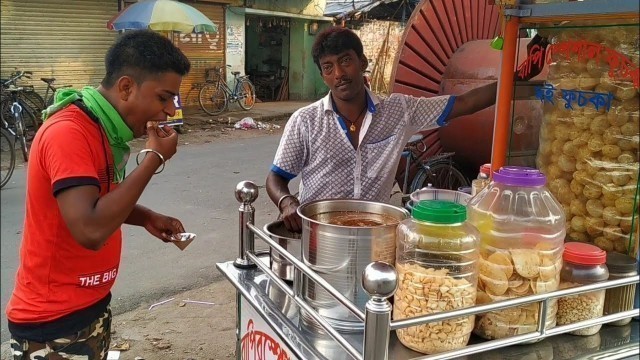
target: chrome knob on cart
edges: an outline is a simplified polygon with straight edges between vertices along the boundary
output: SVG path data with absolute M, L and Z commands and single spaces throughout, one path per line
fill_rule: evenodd
M 495 340 L 487 341 L 473 337 L 468 346 L 455 350 L 428 356 L 414 352 L 400 344 L 395 335 L 395 330 L 518 306 L 537 303 L 541 319 L 545 319 L 549 303 L 553 299 L 605 289 L 637 284 L 640 279 L 638 275 L 547 293 L 399 320 L 391 320 L 392 306 L 388 299 L 396 292 L 398 278 L 393 266 L 383 262 L 372 262 L 362 269 L 360 286 L 370 298 L 362 308 L 330 284 L 321 273 L 312 269 L 305 259 L 290 253 L 254 224 L 255 209 L 252 204 L 259 197 L 256 184 L 246 181 L 238 184 L 235 194 L 239 203 L 239 254 L 237 260 L 216 264 L 218 268 L 237 289 L 237 334 L 236 357 L 240 359 L 365 359 L 369 360 L 398 359 L 449 359 L 453 358 L 494 359 L 521 358 L 528 354 L 538 354 L 537 359 L 561 359 L 592 355 L 598 358 L 638 358 L 640 334 L 637 320 L 623 326 L 604 326 L 597 335 L 586 337 L 563 335 L 568 332 L 598 324 L 605 324 L 639 315 L 637 309 L 620 312 L 571 324 L 547 328 L 546 321 L 539 321 L 537 331 Z M 363 325 L 350 330 L 334 328 L 331 320 L 317 312 L 318 305 L 311 302 L 303 290 L 309 281 L 325 291 Z M 293 282 L 284 280 L 271 270 L 269 253 L 256 253 L 254 244 L 256 236 L 294 267 Z M 300 314 L 315 321 L 310 327 Z M 545 340 L 528 345 L 510 346 L 538 340 Z

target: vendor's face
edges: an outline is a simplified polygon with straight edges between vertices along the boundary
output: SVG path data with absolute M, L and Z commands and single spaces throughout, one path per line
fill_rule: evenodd
M 354 50 L 349 50 L 337 55 L 327 55 L 320 58 L 320 68 L 323 79 L 326 85 L 330 88 L 332 95 L 344 101 L 348 101 L 360 94 L 364 87 L 363 73 L 367 66 L 367 59 L 360 58 Z
M 172 72 L 166 72 L 158 75 L 149 77 L 140 84 L 136 83 L 131 77 L 124 76 L 118 80 L 117 86 L 121 102 L 118 110 L 136 138 L 140 137 L 146 133 L 147 126 L 146 125 L 148 121 L 161 122 L 167 120 L 167 116 L 174 116 L 176 109 L 173 99 L 179 92 L 182 77 L 176 73 Z

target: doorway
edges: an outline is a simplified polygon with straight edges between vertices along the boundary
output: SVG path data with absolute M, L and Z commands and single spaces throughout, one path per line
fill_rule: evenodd
M 288 77 L 290 45 L 290 22 L 289 18 L 252 15 L 246 17 L 246 24 L 245 31 L 246 41 L 245 70 L 256 87 L 256 95 L 258 100 L 264 102 L 289 100 Z

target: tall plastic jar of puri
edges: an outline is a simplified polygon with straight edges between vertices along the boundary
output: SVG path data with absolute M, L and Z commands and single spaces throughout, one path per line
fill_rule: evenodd
M 395 294 L 393 315 L 395 319 L 400 319 L 459 309 L 475 305 L 478 268 L 478 239 L 476 230 L 466 222 L 467 215 L 465 206 L 454 202 L 434 200 L 421 200 L 412 207 L 412 217 L 400 223 L 397 230 L 396 268 L 398 272 L 399 286 Z M 428 354 L 433 354 L 460 348 L 466 346 L 474 325 L 474 316 L 464 317 L 397 330 L 397 335 L 401 343 L 413 350 Z
M 535 294 L 552 292 L 558 289 L 562 264 L 563 243 L 565 236 L 565 215 L 562 207 L 546 187 L 546 177 L 536 169 L 523 167 L 507 166 L 494 173 L 493 180 L 488 186 L 470 200 L 468 204 L 469 221 L 479 232 L 480 244 L 479 274 L 477 303 L 482 304 Z M 496 339 L 531 332 L 537 328 L 538 316 L 538 304 L 532 304 L 479 315 L 473 332 L 486 339 Z M 555 326 L 557 307 L 557 301 L 550 301 L 546 322 L 547 328 Z

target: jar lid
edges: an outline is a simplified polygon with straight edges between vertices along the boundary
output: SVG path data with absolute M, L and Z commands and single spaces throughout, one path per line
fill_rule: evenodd
M 460 204 L 448 201 L 434 200 L 420 200 L 412 209 L 412 218 L 417 220 L 439 224 L 452 224 L 464 222 L 467 218 L 466 207 Z
M 609 252 L 606 256 L 606 263 L 610 273 L 637 273 L 637 268 L 636 259 L 630 256 L 624 254 L 613 252 Z
M 491 164 L 483 164 L 480 168 L 480 173 L 485 174 L 485 175 L 490 176 L 491 174 Z
M 493 173 L 493 180 L 498 183 L 514 186 L 543 186 L 546 182 L 546 177 L 539 170 L 527 167 L 511 166 L 505 166 Z
M 586 265 L 598 265 L 605 264 L 607 257 L 606 252 L 596 246 L 590 244 L 577 242 L 569 242 L 564 245 L 563 259 L 572 263 Z

